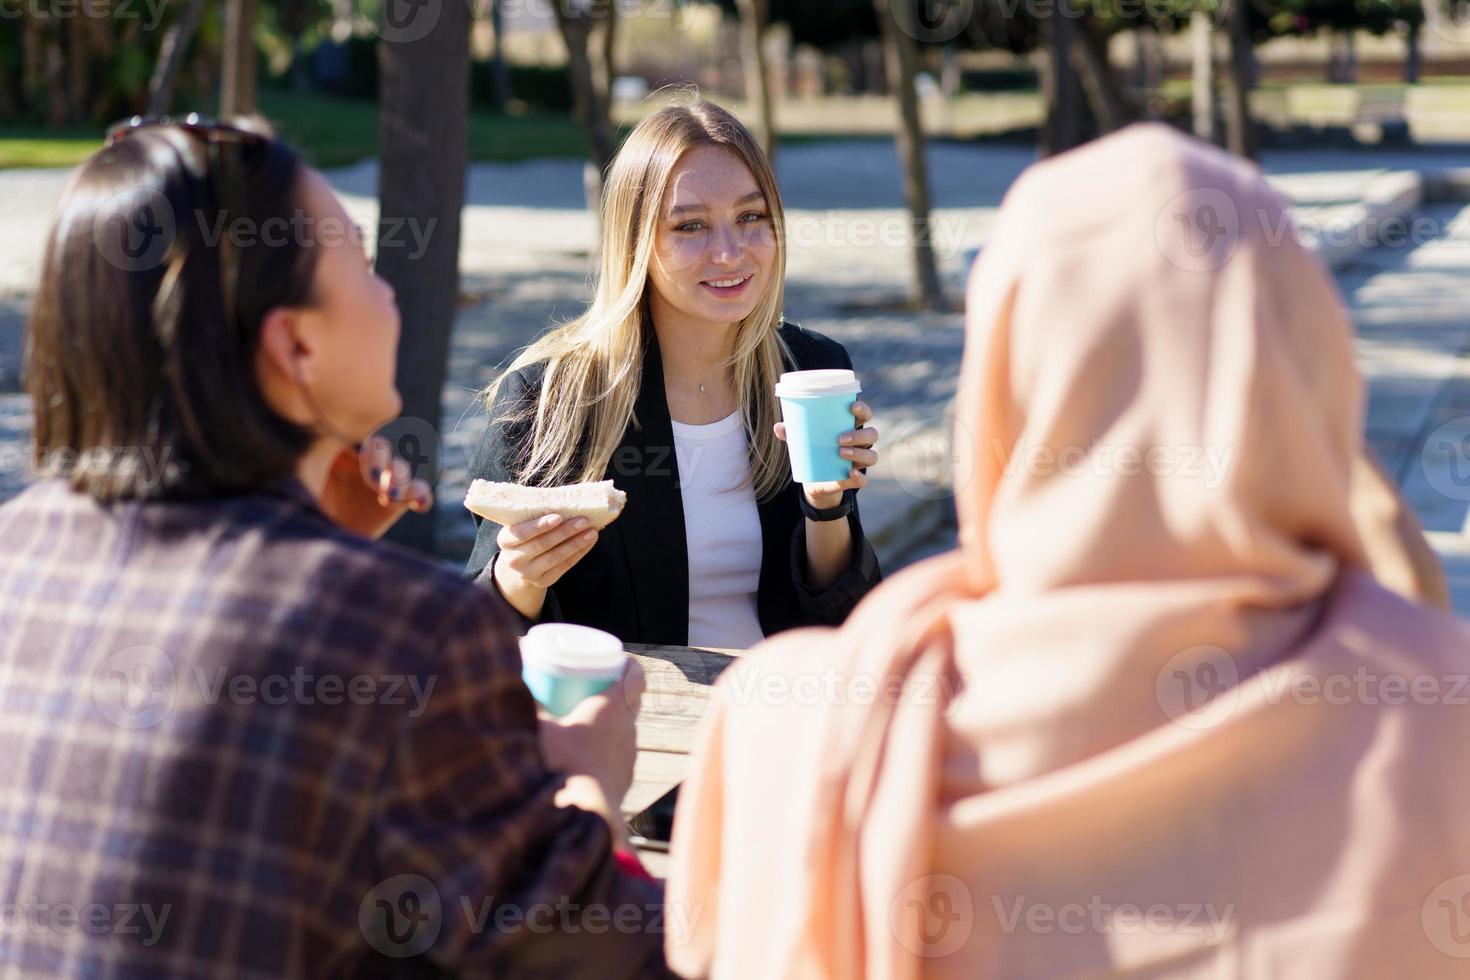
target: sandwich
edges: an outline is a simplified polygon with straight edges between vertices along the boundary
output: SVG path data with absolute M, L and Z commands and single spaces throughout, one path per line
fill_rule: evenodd
M 510 526 L 555 513 L 568 520 L 578 517 L 585 518 L 593 528 L 602 530 L 619 516 L 626 502 L 626 492 L 616 489 L 612 480 L 555 487 L 537 487 L 475 479 L 467 491 L 464 504 L 472 512 L 501 526 Z

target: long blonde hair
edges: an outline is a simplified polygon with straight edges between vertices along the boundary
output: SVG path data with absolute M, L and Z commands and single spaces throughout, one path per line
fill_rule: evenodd
M 638 427 L 634 412 L 641 385 L 645 344 L 655 343 L 647 305 L 649 269 L 661 203 L 677 160 L 692 147 L 709 144 L 731 150 L 745 162 L 765 197 L 774 231 L 776 254 L 770 283 L 754 311 L 737 326 L 729 363 L 740 398 L 751 459 L 750 479 L 759 500 L 770 500 L 790 479 L 786 453 L 772 431 L 780 416 L 773 390 L 789 352 L 779 333 L 786 261 L 784 214 L 770 162 L 743 125 L 725 109 L 696 96 L 653 112 L 632 131 L 609 168 L 603 197 L 600 270 L 592 303 L 580 317 L 552 329 L 522 351 L 484 393 L 492 408 L 498 391 L 508 375 L 531 364 L 546 363 L 531 430 L 530 446 L 518 462 L 516 478 L 544 485 L 601 480 L 630 422 Z M 527 420 L 525 414 L 492 420 L 492 425 Z

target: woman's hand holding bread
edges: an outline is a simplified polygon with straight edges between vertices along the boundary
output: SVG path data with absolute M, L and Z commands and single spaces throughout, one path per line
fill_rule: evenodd
M 505 598 L 523 615 L 533 620 L 539 617 L 548 590 L 593 547 L 599 535 L 584 516 L 567 521 L 559 514 L 549 514 L 522 523 L 503 527 L 496 538 L 501 552 L 495 559 L 493 574 L 495 583 Z
M 503 525 L 496 539 L 500 552 L 494 560 L 493 578 L 503 597 L 522 614 L 532 620 L 539 618 L 548 590 L 596 544 L 599 531 L 618 517 L 626 501 L 626 494 L 616 489 L 610 481 L 546 488 L 475 480 L 466 496 L 465 505 L 476 514 Z

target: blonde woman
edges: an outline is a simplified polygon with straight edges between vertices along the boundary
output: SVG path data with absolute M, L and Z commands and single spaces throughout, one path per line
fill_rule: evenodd
M 854 401 L 855 430 L 843 436 L 840 451 L 852 464 L 845 481 L 800 486 L 791 481 L 774 387 L 782 371 L 853 367 L 842 345 L 781 319 L 786 255 L 782 206 L 770 165 L 745 128 L 730 113 L 706 101 L 663 107 L 635 128 L 610 168 L 604 201 L 601 267 L 593 301 L 584 316 L 550 331 L 522 353 L 487 392 L 490 420 L 470 472 L 474 478 L 542 485 L 610 479 L 629 496 L 622 517 L 600 533 L 554 515 L 508 528 L 482 520 L 466 572 L 501 595 L 527 622 L 564 621 L 603 628 L 630 642 L 745 647 L 795 625 L 837 624 L 880 579 L 878 563 L 859 521 L 854 497 L 878 457 L 869 407 Z

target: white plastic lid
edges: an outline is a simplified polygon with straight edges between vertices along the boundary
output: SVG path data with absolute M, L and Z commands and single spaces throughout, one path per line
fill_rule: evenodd
M 782 373 L 775 390 L 776 396 L 793 398 L 826 396 L 837 394 L 857 394 L 862 390 L 854 371 L 843 369 L 820 369 Z
M 549 623 L 533 626 L 519 642 L 523 659 L 539 671 L 566 676 L 620 676 L 628 657 L 618 636 L 594 628 L 572 624 Z

